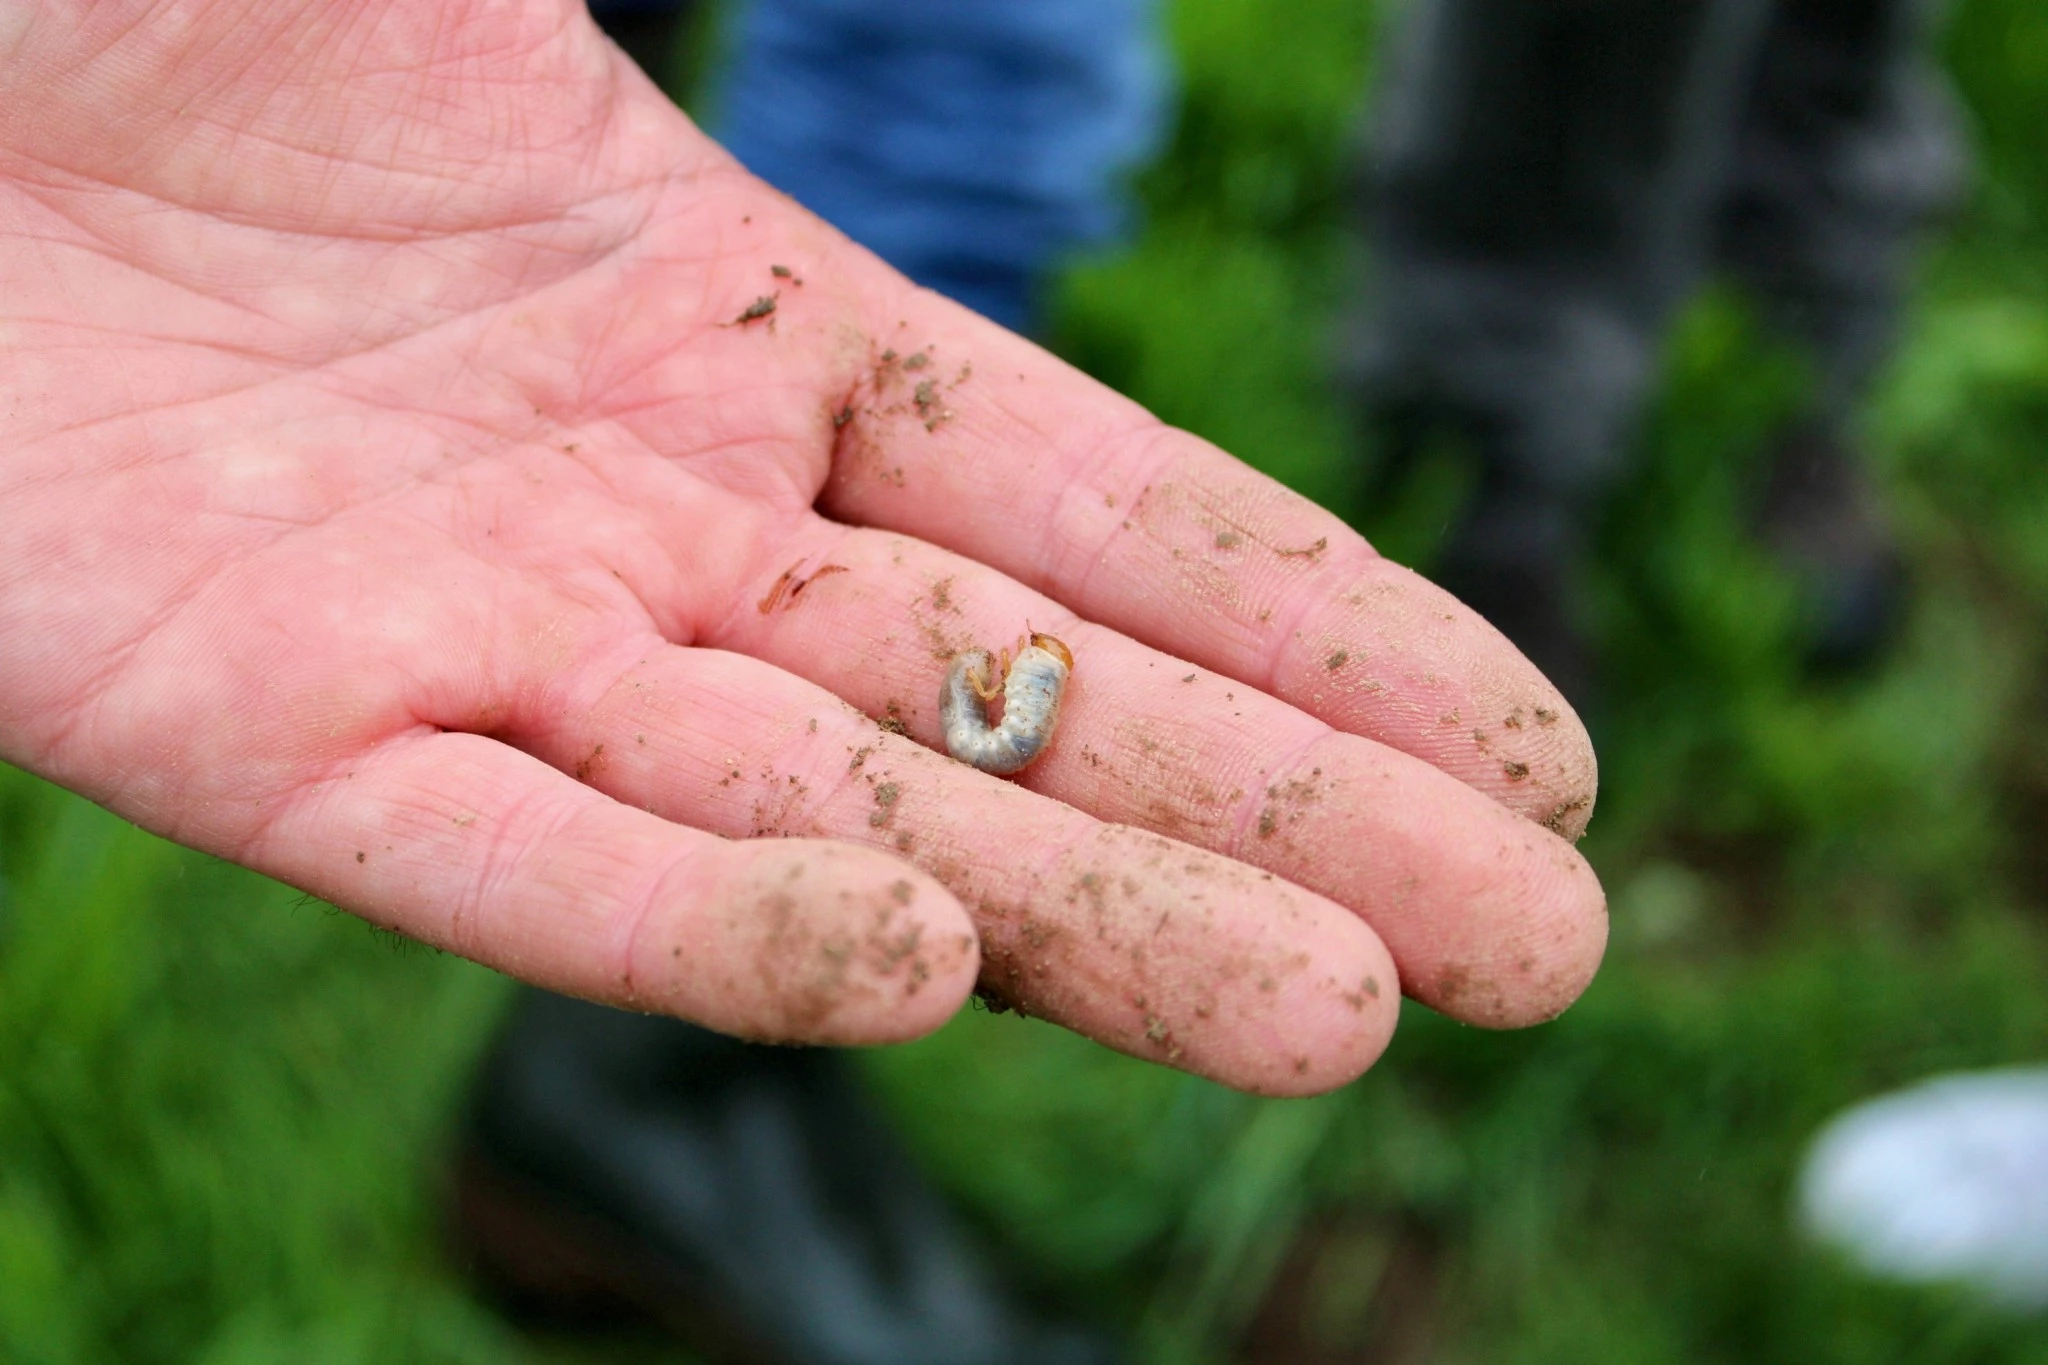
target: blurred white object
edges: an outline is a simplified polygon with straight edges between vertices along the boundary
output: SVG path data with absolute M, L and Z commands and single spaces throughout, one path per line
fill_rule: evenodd
M 1808 1232 L 1838 1247 L 1874 1274 L 1912 1282 L 1966 1282 L 2005 1306 L 2024 1311 L 2048 1311 L 2048 1067 L 1945 1075 L 1859 1105 L 1833 1120 L 1815 1140 L 1800 1177 L 1799 1212 Z

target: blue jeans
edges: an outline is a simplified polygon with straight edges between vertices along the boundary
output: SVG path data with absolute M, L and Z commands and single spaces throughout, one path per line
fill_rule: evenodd
M 1031 330 L 1041 285 L 1063 257 L 1116 239 L 1129 220 L 1122 182 L 1155 151 L 1167 120 L 1170 85 L 1154 0 L 744 0 L 735 25 L 733 50 L 715 82 L 707 129 L 753 170 L 918 281 L 1015 330 Z

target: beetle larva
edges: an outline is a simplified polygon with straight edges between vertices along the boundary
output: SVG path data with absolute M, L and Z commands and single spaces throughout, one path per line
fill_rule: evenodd
M 940 694 L 940 716 L 949 753 L 956 759 L 996 776 L 1017 773 L 1034 761 L 1049 742 L 1057 723 L 1062 696 L 1073 666 L 1072 654 L 1062 642 L 1048 635 L 1032 634 L 1027 647 L 1004 670 L 986 649 L 965 649 L 951 660 Z M 1005 707 L 1000 725 L 989 724 L 986 703 L 1001 694 Z

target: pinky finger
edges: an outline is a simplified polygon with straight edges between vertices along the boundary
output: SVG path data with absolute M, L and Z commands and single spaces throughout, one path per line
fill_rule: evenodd
M 787 1043 L 863 1044 L 906 1040 L 935 1029 L 961 1007 L 980 969 L 977 941 L 964 908 L 931 877 L 884 853 L 825 840 L 730 841 L 621 804 L 520 751 L 481 736 L 436 732 L 394 739 L 360 757 L 352 769 L 302 790 L 239 859 L 373 921 L 545 988 L 622 1007 L 676 1015 L 728 1034 Z

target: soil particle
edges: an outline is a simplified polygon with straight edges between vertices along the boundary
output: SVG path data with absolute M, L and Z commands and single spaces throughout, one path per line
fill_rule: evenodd
M 1300 820 L 1302 809 L 1319 801 L 1323 793 L 1319 784 L 1322 773 L 1321 767 L 1315 767 L 1307 779 L 1295 779 L 1268 787 L 1266 793 L 1269 804 L 1263 808 L 1258 819 L 1257 832 L 1261 838 L 1271 837 L 1278 829 L 1281 822 L 1281 805 L 1294 807 L 1288 818 L 1291 822 Z
M 1502 765 L 1503 774 L 1511 782 L 1519 782 L 1527 779 L 1530 772 L 1529 765 L 1523 762 L 1515 761 L 1505 761 Z
M 836 574 L 850 572 L 847 566 L 828 563 L 819 567 L 809 578 L 797 580 L 791 587 L 785 609 L 794 609 L 797 599 L 806 588 L 823 578 Z
M 1561 836 L 1566 836 L 1567 831 L 1575 822 L 1575 817 L 1586 809 L 1589 804 L 1589 798 L 1582 797 L 1561 804 L 1548 813 L 1540 822 L 1544 827 Z
M 1144 1018 L 1144 1035 L 1146 1039 L 1160 1049 L 1166 1061 L 1173 1062 L 1179 1059 L 1184 1050 L 1178 1043 L 1172 1030 L 1165 1021 L 1156 1015 L 1146 1014 Z
M 591 776 L 602 770 L 605 745 L 599 741 L 584 759 L 579 762 L 574 771 L 575 778 L 580 782 L 587 782 Z
M 767 1033 L 770 1040 L 806 1038 L 839 1004 L 853 947 L 852 940 L 837 934 L 820 943 L 799 910 L 796 899 L 788 890 L 778 887 L 761 892 L 754 905 L 737 916 L 741 921 L 765 924 L 767 930 L 755 955 L 755 971 L 771 999 L 779 1004 L 778 1017 Z M 801 862 L 791 872 L 801 871 Z
M 757 604 L 758 611 L 765 616 L 780 607 L 785 610 L 793 609 L 803 591 L 818 580 L 835 574 L 851 572 L 846 566 L 828 563 L 821 566 L 807 578 L 797 576 L 801 561 L 781 574 L 768 592 Z
M 1341 999 L 1356 1012 L 1363 1013 L 1368 1006 L 1368 1002 L 1380 998 L 1380 987 L 1375 976 L 1367 976 L 1356 991 L 1343 992 Z
M 874 828 L 884 828 L 893 817 L 895 809 L 900 799 L 901 791 L 899 784 L 892 782 L 882 782 L 874 788 L 874 798 L 877 808 L 869 817 L 869 825 Z
M 758 297 L 736 316 L 728 326 L 744 326 L 758 320 L 770 317 L 775 313 L 778 306 L 779 294 L 771 294 Z
M 764 616 L 771 613 L 782 603 L 801 561 L 781 574 L 769 590 L 757 604 L 758 611 Z
M 914 390 L 914 402 L 918 417 L 928 433 L 934 432 L 942 425 L 954 417 L 954 412 L 940 403 L 936 381 L 927 379 L 919 382 Z
M 1030 1018 L 1029 1014 L 1009 997 L 1003 988 L 992 979 L 986 966 L 972 997 L 975 1007 L 992 1015 L 1015 1013 L 1020 1018 Z

